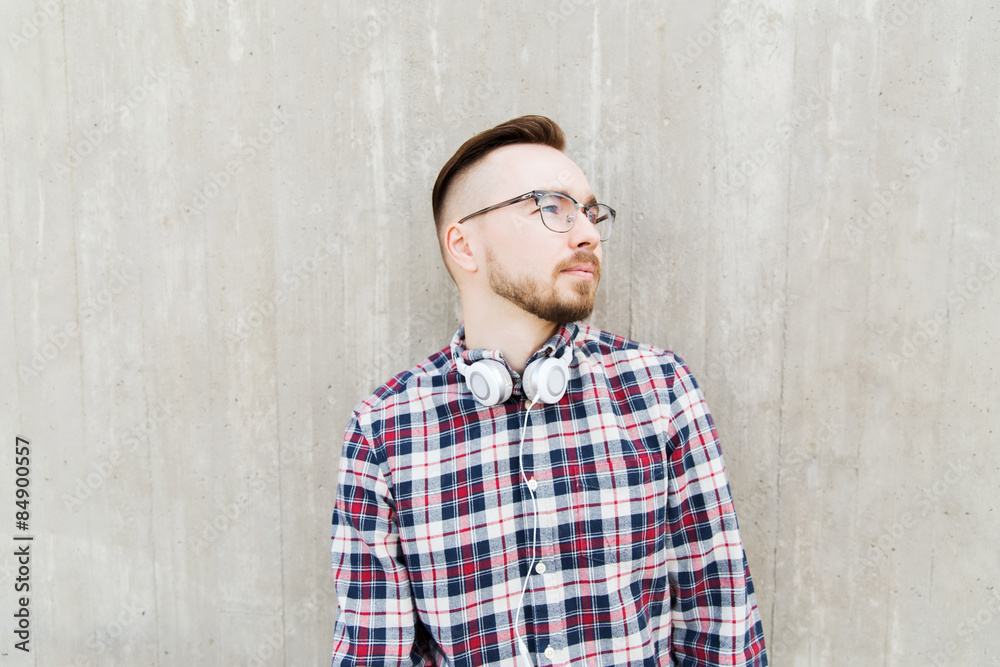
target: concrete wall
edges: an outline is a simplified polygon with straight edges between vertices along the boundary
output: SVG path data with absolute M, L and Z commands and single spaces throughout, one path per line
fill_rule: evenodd
M 328 538 L 340 440 L 350 409 L 370 388 L 446 343 L 458 324 L 458 297 L 441 265 L 430 221 L 429 192 L 438 168 L 467 136 L 515 115 L 542 112 L 560 121 L 598 196 L 619 209 L 621 224 L 605 251 L 605 278 L 592 324 L 678 351 L 700 378 L 720 430 L 774 665 L 1000 665 L 1000 518 L 998 241 L 1000 8 L 984 2 L 765 0 L 749 2 L 371 2 L 8 0 L 0 5 L 0 276 L 0 507 L 0 656 L 10 665 L 307 665 L 328 663 L 335 603 L 329 576 Z M 29 654 L 14 647 L 15 534 L 32 536 Z M 15 436 L 31 441 L 29 530 L 15 530 Z

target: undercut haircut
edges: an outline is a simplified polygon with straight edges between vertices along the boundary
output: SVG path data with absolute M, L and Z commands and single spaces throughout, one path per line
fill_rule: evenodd
M 439 173 L 432 192 L 432 207 L 436 228 L 439 236 L 444 223 L 443 217 L 444 203 L 452 184 L 495 149 L 512 144 L 543 144 L 563 152 L 565 145 L 565 136 L 561 128 L 549 118 L 538 115 L 527 115 L 512 119 L 480 133 L 465 142 L 461 146 L 442 168 Z

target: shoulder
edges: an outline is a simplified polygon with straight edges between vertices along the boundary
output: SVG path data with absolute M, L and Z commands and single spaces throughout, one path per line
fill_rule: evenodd
M 644 343 L 586 325 L 580 325 L 580 329 L 576 342 L 578 348 L 584 359 L 591 363 L 601 363 L 610 374 L 621 375 L 638 374 L 652 381 L 664 382 L 671 384 L 678 379 L 694 378 L 683 360 L 675 352 Z
M 458 374 L 448 346 L 430 355 L 410 368 L 394 375 L 356 405 L 352 413 L 354 418 L 361 422 L 370 421 L 372 417 L 388 410 L 396 410 L 402 405 L 421 402 L 425 398 L 436 393 L 441 393 L 451 384 L 455 384 Z

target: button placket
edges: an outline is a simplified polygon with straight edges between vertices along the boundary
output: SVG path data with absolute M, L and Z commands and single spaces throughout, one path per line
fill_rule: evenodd
M 568 650 L 564 647 L 556 648 L 559 644 L 558 640 L 545 649 L 542 654 L 549 663 L 553 665 L 567 665 L 570 663 Z
M 543 419 L 539 419 L 539 423 L 532 430 L 532 441 L 535 466 L 535 472 L 541 476 L 533 476 L 528 480 L 527 485 L 535 495 L 535 501 L 538 514 L 539 540 L 539 558 L 548 560 L 552 558 L 558 531 L 557 500 L 554 496 L 551 477 L 551 459 L 549 439 L 546 426 Z M 551 568 L 551 561 L 547 567 Z

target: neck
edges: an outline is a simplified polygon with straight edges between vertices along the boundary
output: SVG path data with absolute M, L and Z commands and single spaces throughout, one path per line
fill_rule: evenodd
M 528 358 L 559 330 L 559 324 L 543 320 L 523 310 L 503 298 L 497 297 L 475 302 L 473 307 L 463 298 L 463 317 L 465 325 L 465 337 L 466 349 L 498 349 L 513 369 L 519 373 L 523 373 Z

